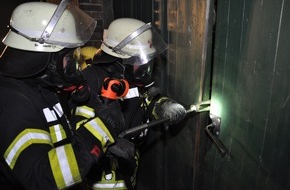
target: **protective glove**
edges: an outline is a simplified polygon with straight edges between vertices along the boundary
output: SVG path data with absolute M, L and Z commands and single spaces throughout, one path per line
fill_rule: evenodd
M 167 97 L 160 97 L 155 103 L 153 109 L 152 114 L 155 119 L 165 118 L 169 118 L 169 123 L 167 124 L 176 124 L 183 120 L 186 115 L 186 111 L 184 107 L 180 104 L 173 100 Z
M 114 135 L 116 135 L 117 136 L 120 132 L 124 130 L 125 126 L 125 120 L 123 114 L 121 110 L 121 106 L 118 100 L 110 100 L 112 101 L 108 101 L 105 103 L 99 103 L 97 107 L 94 108 L 95 110 L 96 115 L 102 119 L 102 121 L 114 131 Z
M 135 160 L 134 155 L 135 157 L 135 147 L 134 143 L 131 142 L 125 139 L 121 138 L 116 138 L 116 139 L 115 143 L 108 148 L 108 154 L 114 156 L 122 158 L 126 160 Z
M 131 177 L 135 175 L 137 168 L 138 164 L 139 156 L 135 147 L 134 143 L 122 138 L 116 138 L 115 143 L 108 148 L 107 155 L 109 157 L 113 157 L 116 161 L 117 159 L 117 168 L 121 171 L 123 175 L 129 176 Z

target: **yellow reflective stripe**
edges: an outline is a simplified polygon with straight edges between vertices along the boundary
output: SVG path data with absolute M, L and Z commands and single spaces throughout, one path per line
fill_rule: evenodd
M 7 163 L 10 167 L 12 170 L 14 167 L 16 162 L 22 151 L 26 149 L 29 146 L 33 144 L 48 144 L 52 146 L 52 144 L 49 133 L 47 131 L 36 129 L 26 129 L 20 133 L 13 141 L 9 146 L 5 152 L 4 157 Z
M 166 97 L 160 97 L 162 98 L 158 99 L 157 103 L 161 103 L 161 102 L 170 98 Z
M 60 124 L 59 124 L 49 127 L 51 138 L 53 143 L 55 143 L 67 138 L 65 131 L 63 128 L 64 127 Z
M 68 145 L 61 146 L 51 150 L 48 154 L 53 175 L 58 188 L 63 189 L 80 182 L 82 181 L 75 156 L 71 144 L 66 144 Z
M 87 118 L 91 118 L 95 116 L 94 109 L 87 106 L 79 106 L 81 107 L 77 107 L 75 112 L 76 116 L 81 116 Z
M 156 108 L 155 106 L 152 112 L 152 116 L 153 115 L 155 119 L 159 119 L 159 117 L 157 113 L 156 112 Z M 167 97 L 161 97 L 160 100 L 159 98 L 157 102 L 156 100 L 156 103 L 160 103 L 164 100 L 170 99 Z
M 81 121 L 80 121 L 76 123 L 76 129 L 79 129 L 79 127 L 82 127 L 80 126 L 88 120 L 86 119 Z
M 135 170 L 134 168 L 134 173 L 130 178 L 130 179 L 132 186 L 135 186 L 136 184 L 136 178 L 139 165 L 139 160 L 140 156 L 138 151 L 137 151 L 134 157 L 136 165 Z
M 114 140 L 110 133 L 102 121 L 98 118 L 94 118 L 94 119 L 84 124 L 84 128 L 85 126 L 96 138 L 100 140 L 101 143 L 103 148 L 105 148 L 108 144 L 106 143 L 114 143 Z
M 145 100 L 146 104 L 144 105 L 148 105 L 150 104 L 152 100 L 150 100 L 147 98 L 145 98 Z M 142 103 L 142 105 L 143 105 L 143 104 Z M 145 106 L 145 107 L 146 107 L 147 106 Z

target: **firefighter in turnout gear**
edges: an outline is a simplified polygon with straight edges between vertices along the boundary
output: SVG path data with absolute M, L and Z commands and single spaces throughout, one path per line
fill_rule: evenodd
M 166 96 L 162 95 L 160 90 L 154 82 L 153 77 L 153 64 L 154 58 L 165 50 L 167 46 L 158 33 L 150 23 L 146 24 L 142 21 L 130 18 L 121 18 L 113 21 L 104 33 L 103 42 L 100 49 L 92 47 L 84 47 L 75 51 L 78 56 L 83 68 L 82 72 L 91 90 L 99 100 L 105 104 L 116 99 L 119 101 L 123 115 L 119 115 L 115 114 L 115 117 L 124 117 L 124 123 L 115 129 L 117 135 L 122 131 L 142 124 L 152 120 L 166 117 L 169 118 L 169 125 L 176 124 L 184 118 L 186 114 L 185 108 L 180 104 Z M 99 162 L 100 171 L 97 166 L 92 175 L 100 181 L 91 180 L 93 189 L 134 189 L 136 186 L 136 175 L 138 166 L 139 154 L 138 149 L 147 134 L 147 129 L 125 138 L 116 138 L 114 144 L 108 148 L 106 154 Z M 124 83 L 121 81 L 128 81 L 128 86 Z
M 105 106 L 98 114 L 94 109 L 95 105 L 100 106 L 92 101 L 84 108 L 75 103 L 71 104 L 74 100 L 85 99 L 89 96 L 82 92 L 87 90 L 84 79 L 77 66 L 77 62 L 72 54 L 74 49 L 85 44 L 90 39 L 97 22 L 67 0 L 63 0 L 59 5 L 43 2 L 30 2 L 19 5 L 13 12 L 10 24 L 10 30 L 3 40 L 6 47 L 1 56 L 0 63 L 0 118 L 1 122 L 0 133 L 0 140 L 1 144 L 0 151 L 1 156 L 0 169 L 0 186 L 2 190 L 21 189 L 31 190 L 80 189 L 84 188 L 86 177 L 93 165 L 98 162 L 107 150 L 108 146 L 115 142 L 114 124 L 119 122 L 109 118 Z M 74 110 L 73 115 L 70 110 Z

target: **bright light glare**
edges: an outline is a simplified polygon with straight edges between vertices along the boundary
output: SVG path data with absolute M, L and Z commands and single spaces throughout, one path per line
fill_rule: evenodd
M 44 26 L 46 26 L 48 23 L 48 21 L 46 20 L 42 20 L 41 24 Z
M 210 114 L 211 114 L 220 118 L 221 118 L 222 111 L 222 107 L 220 101 L 219 101 L 215 99 L 211 99 Z

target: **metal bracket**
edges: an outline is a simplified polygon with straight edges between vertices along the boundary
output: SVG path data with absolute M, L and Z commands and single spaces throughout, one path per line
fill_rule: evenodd
M 187 110 L 187 113 L 192 112 L 201 112 L 210 111 L 210 107 L 211 101 L 209 100 L 205 101 L 202 101 L 196 104 L 191 105 L 189 110 Z

